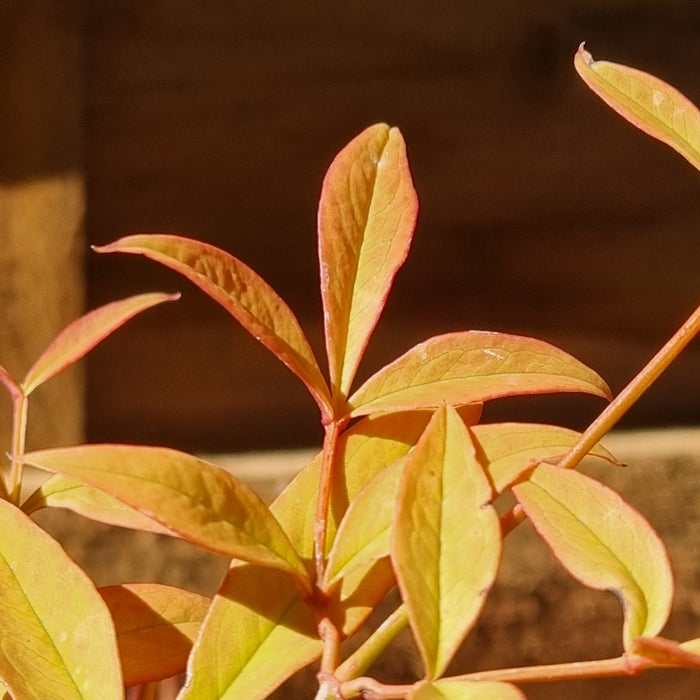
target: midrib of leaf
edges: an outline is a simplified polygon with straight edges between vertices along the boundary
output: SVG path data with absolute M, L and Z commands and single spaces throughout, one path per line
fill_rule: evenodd
M 50 640 L 52 647 L 61 661 L 63 669 L 66 671 L 65 675 L 71 682 L 77 693 L 80 697 L 84 697 L 79 687 L 70 671 L 65 659 L 54 641 L 53 637 L 45 626 L 40 616 L 32 604 L 30 599 L 26 594 L 20 581 L 17 577 L 12 566 L 4 556 L 0 554 L 5 564 L 7 569 L 11 574 L 17 585 L 18 590 L 20 590 L 28 606 L 31 610 L 40 627 L 44 632 L 45 636 Z

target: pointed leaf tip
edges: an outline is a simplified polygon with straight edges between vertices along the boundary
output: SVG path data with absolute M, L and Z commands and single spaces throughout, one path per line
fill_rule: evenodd
M 377 124 L 365 130 L 351 141 L 334 159 L 324 179 L 318 214 L 318 244 L 326 341 L 332 390 L 336 398 L 344 399 L 348 393 L 362 356 L 383 309 L 394 278 L 407 256 L 416 222 L 418 202 L 409 170 L 405 143 L 399 130 L 384 124 Z

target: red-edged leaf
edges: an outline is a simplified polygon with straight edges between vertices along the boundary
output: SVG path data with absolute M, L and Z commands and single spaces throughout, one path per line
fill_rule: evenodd
M 408 696 L 408 700 L 526 700 L 526 696 L 515 686 L 508 683 L 493 681 L 474 681 L 446 678 L 431 682 L 424 682 L 417 684 Z
M 540 463 L 525 482 L 513 486 L 513 492 L 535 527 L 567 570 L 587 587 L 614 591 L 622 602 L 624 614 L 623 643 L 628 651 L 635 637 L 654 637 L 663 627 L 670 612 L 673 593 L 673 578 L 667 553 L 662 542 L 646 520 L 616 493 L 599 482 L 578 472 Z
M 313 613 L 300 596 L 298 588 L 289 576 L 278 570 L 234 562 L 212 603 L 190 657 L 186 684 L 180 695 L 180 700 L 198 700 L 205 697 L 226 700 L 265 698 L 289 676 L 318 657 L 323 646 L 317 636 Z
M 427 679 L 434 679 L 443 674 L 453 656 L 478 617 L 497 572 L 501 551 L 500 520 L 490 503 L 493 494 L 488 480 L 480 465 L 468 430 L 454 409 L 447 407 L 437 411 L 414 449 L 407 457 L 399 492 L 392 539 L 391 554 L 398 583 L 416 641 L 425 665 Z
M 407 161 L 405 143 L 398 129 L 378 123 L 359 134 L 336 156 L 324 179 L 318 215 L 319 251 L 326 342 L 332 390 L 335 398 L 342 402 L 347 395 L 370 336 L 382 311 L 396 273 L 408 254 L 417 215 L 418 204 Z
M 700 110 L 680 92 L 655 76 L 633 68 L 605 61 L 594 61 L 590 53 L 581 44 L 575 56 L 575 67 L 580 76 L 595 93 L 624 118 L 641 130 L 673 148 L 696 168 L 700 170 Z
M 12 399 L 15 400 L 22 396 L 22 390 L 20 386 L 3 366 L 0 364 L 0 381 L 7 389 Z
M 157 521 L 134 509 L 100 489 L 87 485 L 58 473 L 47 480 L 24 501 L 21 508 L 27 515 L 46 507 L 55 507 L 67 509 L 89 519 L 115 526 L 173 536 L 177 534 L 162 525 Z
M 96 697 L 117 700 L 123 697 L 123 685 L 118 659 L 116 637 L 109 611 L 89 578 L 66 554 L 60 545 L 19 510 L 8 502 L 0 500 L 0 621 L 0 680 L 14 698 L 40 699 L 49 698 L 92 700 Z
M 372 376 L 350 397 L 351 417 L 374 413 L 438 407 L 446 403 L 451 405 L 475 403 L 506 396 L 563 392 L 582 392 L 610 398 L 610 389 L 596 373 L 565 352 L 545 342 L 530 338 L 493 332 L 465 331 L 436 336 L 416 346 Z
M 136 296 L 108 304 L 90 312 L 68 325 L 55 339 L 37 360 L 27 373 L 22 384 L 23 394 L 28 395 L 39 386 L 81 358 L 97 344 L 135 315 L 162 302 L 179 299 L 180 294 L 151 293 Z
M 482 456 L 482 462 L 487 469 L 495 490 L 499 494 L 528 469 L 543 461 L 551 462 L 564 456 L 580 437 L 580 433 L 560 426 L 510 422 L 476 425 L 470 428 Z M 621 465 L 609 451 L 599 444 L 589 453 L 617 465 Z
M 174 587 L 158 584 L 126 584 L 101 588 L 99 592 L 110 611 L 115 627 L 125 686 L 137 685 L 170 677 L 185 671 L 190 650 L 207 612 L 210 600 L 203 596 Z
M 178 236 L 157 234 L 142 234 L 124 237 L 108 245 L 95 247 L 95 251 L 104 253 L 119 252 L 143 255 L 173 269 L 186 277 L 227 310 L 243 327 L 272 352 L 293 372 L 302 380 L 322 410 L 328 412 L 329 392 L 311 347 L 293 312 L 272 288 L 255 272 L 235 257 L 211 245 Z
M 700 670 L 700 653 L 692 652 L 692 641 L 681 644 L 677 642 L 658 637 L 640 637 L 633 640 L 630 649 L 630 653 L 646 658 L 661 666 L 680 667 Z
M 277 521 L 259 497 L 245 484 L 223 469 L 191 455 L 165 448 L 122 445 L 83 445 L 77 447 L 33 452 L 25 455 L 25 462 L 46 470 L 60 473 L 102 490 L 159 522 L 184 538 L 223 555 L 282 569 L 294 574 L 303 585 L 308 586 L 308 574 L 304 565 Z

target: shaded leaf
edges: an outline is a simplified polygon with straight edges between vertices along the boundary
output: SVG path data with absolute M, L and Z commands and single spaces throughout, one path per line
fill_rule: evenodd
M 632 654 L 642 656 L 662 666 L 668 666 L 690 668 L 700 670 L 700 649 L 693 653 L 691 641 L 681 645 L 674 641 L 658 637 L 641 637 L 633 640 L 630 650 Z
M 210 600 L 203 596 L 174 587 L 158 584 L 126 584 L 101 588 L 99 592 L 107 605 L 114 621 L 125 686 L 130 686 L 168 678 L 184 671 L 192 645 L 208 609 Z
M 326 343 L 333 394 L 342 401 L 347 395 L 370 336 L 382 311 L 395 275 L 407 256 L 416 220 L 418 205 L 409 170 L 404 141 L 398 129 L 378 124 L 367 129 L 355 138 L 336 156 L 324 179 L 318 214 L 318 240 Z
M 303 600 L 293 580 L 282 571 L 234 562 L 212 603 L 188 663 L 188 676 L 179 700 L 193 700 L 202 698 L 233 699 L 244 698 L 252 700 L 264 698 L 296 671 L 320 656 L 322 645 L 317 636 L 313 613 Z
M 492 681 L 470 681 L 445 678 L 435 681 L 418 683 L 409 696 L 409 700 L 525 700 L 525 695 L 514 685 L 507 683 Z
M 235 257 L 211 245 L 178 236 L 158 234 L 142 234 L 124 237 L 108 245 L 93 248 L 98 252 L 105 253 L 117 252 L 139 254 L 161 263 L 185 276 L 229 312 L 250 333 L 274 354 L 303 381 L 323 412 L 328 412 L 329 392 L 311 347 L 293 312 L 272 288 L 254 271 Z
M 593 371 L 565 352 L 547 343 L 535 339 L 493 332 L 463 331 L 433 337 L 416 346 L 368 379 L 349 400 L 352 417 L 374 413 L 438 407 L 445 404 L 470 404 L 507 396 L 561 392 L 583 392 L 609 398 L 610 392 L 604 381 Z
M 498 515 L 490 505 L 492 490 L 478 460 L 468 431 L 454 409 L 447 407 L 437 411 L 406 462 L 398 497 L 391 554 L 398 583 L 416 641 L 424 662 L 428 679 L 434 679 L 442 674 L 479 615 L 496 574 L 501 555 L 501 535 Z
M 24 394 L 28 395 L 39 386 L 81 358 L 101 341 L 137 314 L 162 302 L 177 300 L 180 294 L 149 293 L 136 296 L 108 304 L 92 311 L 72 322 L 59 334 L 29 370 L 22 384 Z
M 295 574 L 299 581 L 308 586 L 308 575 L 305 567 L 277 521 L 257 495 L 245 484 L 226 471 L 191 455 L 165 448 L 122 445 L 84 445 L 76 447 L 33 452 L 25 455 L 25 462 L 43 469 L 60 473 L 100 489 L 159 522 L 188 540 L 220 554 L 286 570 Z
M 589 87 L 613 109 L 639 129 L 673 148 L 696 168 L 700 170 L 700 112 L 696 106 L 677 90 L 658 78 L 642 71 L 622 65 L 604 61 L 594 61 L 590 53 L 581 44 L 575 58 L 576 70 Z
M 92 700 L 96 697 L 118 700 L 123 697 L 123 684 L 118 660 L 115 633 L 108 609 L 87 575 L 68 557 L 59 544 L 14 506 L 5 501 L 0 501 L 0 532 L 5 534 L 0 540 L 0 628 L 3 634 L 0 649 L 0 678 L 12 696 L 24 700 L 54 698 Z
M 46 481 L 28 497 L 22 505 L 22 510 L 29 514 L 46 507 L 57 507 L 69 510 L 87 518 L 110 525 L 174 536 L 176 534 L 156 521 L 105 492 L 57 473 Z
M 486 468 L 497 493 L 501 493 L 525 471 L 542 461 L 550 461 L 563 457 L 581 436 L 579 432 L 558 426 L 509 422 L 491 424 L 475 425 L 471 430 L 480 453 L 482 463 Z M 589 454 L 620 465 L 614 456 L 601 445 L 597 445 Z
M 587 587 L 615 592 L 621 601 L 624 613 L 623 643 L 627 651 L 636 637 L 656 635 L 663 627 L 669 615 L 673 592 L 673 579 L 669 561 L 664 545 L 646 520 L 616 493 L 599 482 L 578 472 L 543 464 L 535 468 L 528 480 L 514 486 L 513 492 L 535 527 L 567 570 Z

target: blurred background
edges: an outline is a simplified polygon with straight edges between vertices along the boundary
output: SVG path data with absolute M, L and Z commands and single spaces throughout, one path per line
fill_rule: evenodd
M 596 369 L 617 392 L 677 328 L 699 302 L 700 182 L 696 171 L 672 151 L 628 126 L 585 87 L 573 69 L 573 55 L 582 40 L 594 56 L 654 72 L 700 104 L 700 14 L 696 0 L 445 1 L 250 2 L 175 0 L 42 1 L 0 0 L 0 216 L 2 295 L 10 319 L 0 331 L 0 362 L 21 376 L 55 331 L 85 309 L 146 290 L 183 291 L 182 300 L 144 313 L 91 353 L 85 366 L 37 392 L 36 416 L 51 428 L 34 442 L 71 442 L 83 427 L 88 440 L 158 443 L 196 451 L 228 451 L 313 446 L 321 441 L 317 409 L 299 381 L 215 304 L 185 280 L 147 260 L 94 254 L 87 248 L 133 232 L 173 232 L 224 247 L 264 276 L 296 312 L 325 368 L 315 237 L 316 206 L 324 173 L 337 151 L 365 127 L 380 120 L 401 127 L 421 207 L 414 243 L 361 367 L 358 381 L 429 335 L 466 328 L 530 334 L 555 343 Z M 697 341 L 628 416 L 624 426 L 697 424 L 700 351 Z M 486 417 L 552 420 L 580 428 L 603 408 L 594 398 L 561 396 L 503 402 L 489 408 Z

